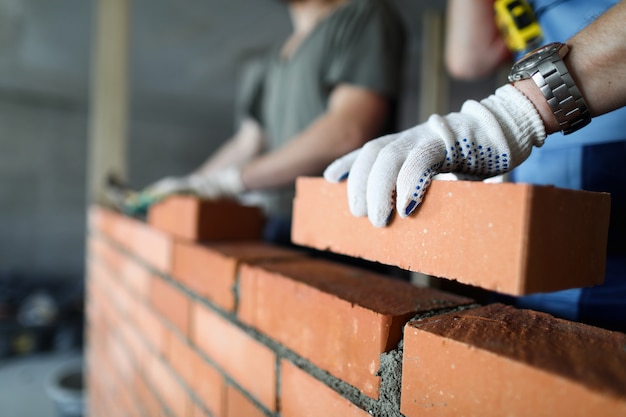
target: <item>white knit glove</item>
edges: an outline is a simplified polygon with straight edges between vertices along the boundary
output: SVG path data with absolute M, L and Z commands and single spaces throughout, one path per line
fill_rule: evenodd
M 190 186 L 191 191 L 201 197 L 209 199 L 216 199 L 225 197 L 232 198 L 245 191 L 245 187 L 242 182 L 240 169 L 235 167 L 231 167 L 219 171 L 207 174 L 194 174 L 188 177 L 188 181 Z
M 479 102 L 471 100 L 465 102 L 460 112 L 444 116 L 432 115 L 427 122 L 402 132 L 379 138 L 333 162 L 324 172 L 324 177 L 331 182 L 338 182 L 348 177 L 348 197 L 351 213 L 356 216 L 368 216 L 373 225 L 381 228 L 387 224 L 393 211 L 393 194 L 396 190 L 396 208 L 401 218 L 408 217 L 421 202 L 433 176 L 439 173 L 459 172 L 485 178 L 508 172 L 520 164 L 529 156 L 533 146 L 541 147 L 546 136 L 544 125 L 534 106 L 521 92 L 511 85 L 505 85 L 497 90 L 495 94 Z
M 173 194 L 188 193 L 197 195 L 204 198 L 213 199 L 224 197 L 233 197 L 246 190 L 241 180 L 241 174 L 239 168 L 232 167 L 208 174 L 192 174 L 187 176 L 177 177 L 166 177 L 147 187 L 142 193 L 146 193 L 158 200 Z
M 161 179 L 142 190 L 141 193 L 150 195 L 156 198 L 161 198 L 173 194 L 190 192 L 190 188 L 188 176 L 183 176 L 179 177 L 170 176 Z

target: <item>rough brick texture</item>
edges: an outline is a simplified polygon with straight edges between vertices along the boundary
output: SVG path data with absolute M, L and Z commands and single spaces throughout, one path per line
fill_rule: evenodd
M 183 242 L 177 242 L 174 247 L 173 276 L 177 280 L 200 295 L 206 297 L 221 308 L 230 311 L 234 311 L 236 300 L 235 285 L 240 263 L 257 263 L 280 259 L 290 259 L 304 256 L 296 251 L 269 245 L 261 242 L 216 243 L 203 245 L 195 243 Z
M 127 250 L 135 254 L 140 259 L 144 261 L 154 268 L 164 272 L 169 272 L 171 269 L 171 262 L 172 242 L 171 238 L 164 233 L 148 226 L 144 223 L 135 219 L 130 218 L 112 210 L 99 206 L 92 206 L 89 213 L 89 217 L 90 229 L 103 234 Z
M 199 353 L 193 352 L 193 366 L 194 372 L 193 377 L 193 381 L 190 385 L 193 391 L 200 400 L 206 409 L 215 416 L 220 416 L 224 415 L 225 400 L 224 397 L 225 393 L 224 378 L 217 369 L 209 364 L 201 357 Z
M 552 187 L 505 183 L 495 184 L 461 181 L 433 181 L 421 207 L 408 219 L 393 218 L 388 228 L 375 228 L 364 218 L 355 218 L 349 212 L 345 184 L 331 184 L 320 178 L 300 178 L 297 183 L 292 238 L 298 244 L 376 261 L 501 292 L 517 295 L 593 285 L 603 281 L 610 202 L 609 194 L 561 189 Z
M 289 262 L 268 263 L 258 266 L 244 265 L 241 271 L 239 316 L 241 320 L 289 348 L 328 372 L 358 388 L 367 395 L 377 398 L 379 385 L 378 371 L 380 354 L 396 347 L 401 338 L 402 326 L 416 313 L 471 303 L 469 299 L 454 296 L 434 290 L 416 288 L 405 282 L 397 281 L 360 269 L 321 260 L 300 260 Z
M 148 213 L 148 223 L 155 228 L 177 237 L 194 241 L 235 240 L 241 240 L 260 239 L 265 220 L 262 211 L 257 207 L 247 207 L 230 200 L 210 201 L 191 196 L 173 196 L 151 207 Z
M 408 417 L 429 415 L 440 416 L 553 416 L 557 415 L 578 416 L 626 416 L 626 335 L 554 318 L 546 314 L 495 304 L 486 307 L 439 316 L 407 324 L 405 335 L 402 386 L 402 413 Z
M 368 417 L 369 413 L 357 407 L 323 383 L 284 359 L 281 363 L 281 412 L 283 417 L 326 417 L 331 416 L 354 417 Z
M 266 415 L 260 409 L 238 390 L 232 386 L 227 386 L 226 393 L 226 401 L 228 405 L 227 411 L 225 415 L 228 417 L 265 417 Z
M 191 305 L 188 296 L 178 288 L 158 277 L 154 277 L 152 283 L 150 299 L 153 309 L 185 335 L 189 334 L 190 313 Z
M 254 339 L 242 330 L 198 302 L 194 307 L 194 319 L 192 337 L 193 342 L 212 360 L 231 377 L 235 379 L 266 407 L 271 410 L 276 410 L 276 356 L 271 350 Z

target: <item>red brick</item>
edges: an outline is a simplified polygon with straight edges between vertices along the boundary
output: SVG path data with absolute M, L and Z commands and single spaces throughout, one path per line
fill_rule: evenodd
M 264 417 L 267 415 L 252 402 L 238 390 L 229 385 L 226 388 L 226 417 Z
M 276 411 L 276 356 L 271 350 L 254 339 L 242 330 L 223 318 L 200 303 L 196 303 L 194 307 L 194 315 L 192 339 L 197 346 L 243 388 L 256 398 L 259 402 L 272 411 Z
M 89 257 L 95 257 L 94 261 L 102 263 L 113 273 L 130 289 L 134 296 L 142 298 L 147 298 L 151 273 L 148 269 L 135 260 L 120 252 L 120 250 L 101 238 L 92 235 L 89 239 L 88 244 Z
M 135 325 L 136 331 L 141 335 L 142 339 L 150 345 L 152 349 L 153 349 L 160 353 L 164 353 L 166 350 L 166 330 L 164 324 L 157 316 L 154 311 L 141 303 L 135 302 L 132 314 L 132 319 Z
M 112 362 L 116 373 L 122 381 L 132 381 L 132 378 L 135 372 L 135 368 L 128 350 L 124 344 L 118 340 L 112 339 L 108 345 L 109 349 L 108 355 Z
M 212 417 L 205 413 L 205 412 L 198 404 L 194 403 L 193 405 L 191 417 Z
M 257 207 L 244 206 L 232 200 L 221 200 L 217 201 L 205 200 L 190 196 L 173 196 L 151 207 L 148 214 L 148 223 L 154 227 L 177 237 L 194 241 L 237 240 L 260 239 L 265 220 L 261 209 Z
M 443 416 L 604 416 L 626 416 L 626 335 L 555 318 L 546 314 L 495 304 L 490 306 L 435 317 L 406 324 L 402 382 L 401 412 L 408 417 L 430 415 Z
M 374 228 L 366 218 L 356 218 L 349 213 L 345 184 L 331 184 L 320 178 L 300 178 L 297 183 L 292 234 L 292 239 L 299 244 L 397 266 L 401 268 L 455 280 L 468 284 L 515 295 L 593 285 L 602 282 L 604 274 L 610 201 L 608 194 L 563 189 L 525 184 L 468 182 L 464 181 L 434 181 L 429 188 L 426 198 L 417 212 L 405 219 L 396 216 L 386 228 Z
M 402 326 L 418 312 L 470 303 L 469 299 L 455 296 L 431 289 L 417 288 L 406 282 L 396 280 L 361 269 L 321 260 L 302 260 L 298 261 L 270 263 L 256 266 L 244 265 L 241 271 L 239 316 L 242 321 L 257 329 L 333 375 L 360 389 L 363 393 L 378 399 L 379 378 L 375 375 L 378 370 L 380 354 L 396 347 L 402 336 Z
M 367 412 L 361 409 L 353 404 L 323 383 L 313 377 L 286 360 L 281 360 L 281 394 L 280 411 L 282 417 L 324 417 L 331 416 L 354 417 L 366 417 L 371 415 Z
M 144 369 L 144 354 L 147 348 L 147 346 L 141 338 L 135 328 L 127 321 L 120 323 L 119 328 L 120 337 L 121 337 L 130 355 L 131 355 L 134 366 L 140 371 Z
M 234 289 L 239 266 L 242 262 L 255 263 L 279 259 L 290 259 L 304 256 L 299 252 L 259 242 L 245 242 L 203 245 L 193 243 L 177 242 L 174 247 L 173 272 L 174 278 L 198 294 L 207 298 L 220 307 L 229 311 L 233 311 L 235 307 L 235 296 Z
M 101 264 L 96 262 L 91 262 L 88 269 L 90 293 L 91 300 L 99 300 L 103 299 L 108 301 L 106 303 L 102 303 L 99 307 L 101 313 L 108 321 L 119 320 L 118 316 L 129 314 L 133 303 L 132 299 L 127 293 L 125 288 L 121 285 L 107 268 Z
M 127 286 L 132 294 L 142 300 L 147 300 L 149 296 L 150 283 L 153 273 L 135 260 L 127 257 L 120 263 L 120 277 L 125 285 Z
M 102 233 L 118 244 L 158 270 L 169 273 L 171 270 L 172 238 L 166 234 L 149 226 L 142 222 L 101 206 L 92 206 L 89 213 L 89 220 L 91 229 Z
M 131 296 L 126 287 L 120 282 L 120 278 L 117 276 L 113 276 L 109 270 L 109 273 L 107 285 L 108 291 L 108 298 L 110 303 L 115 306 L 119 314 L 123 316 L 126 316 L 130 314 L 130 310 L 134 300 Z
M 136 391 L 138 400 L 146 416 L 164 416 L 165 414 L 162 409 L 161 405 L 155 394 L 149 386 L 144 378 L 138 375 L 134 379 L 135 392 Z
M 194 367 L 194 376 L 191 388 L 207 409 L 211 412 L 213 416 L 219 417 L 224 416 L 224 411 L 225 389 L 222 375 L 214 368 L 210 365 L 195 351 L 191 357 Z
M 173 242 L 168 236 L 140 222 L 135 221 L 133 225 L 132 234 L 132 238 L 128 244 L 128 249 L 150 265 L 159 270 L 167 273 L 171 272 L 171 259 Z
M 173 414 L 174 417 L 187 417 L 191 410 L 192 401 L 183 387 L 174 376 L 172 370 L 163 364 L 160 359 L 151 354 L 147 360 L 149 364 L 146 370 L 149 384 L 155 391 L 163 402 Z
M 195 353 L 191 347 L 176 334 L 173 332 L 166 332 L 168 339 L 166 350 L 166 358 L 171 367 L 190 388 L 195 380 L 196 362 L 193 356 Z
M 121 214 L 99 205 L 93 205 L 89 207 L 88 216 L 88 228 L 90 232 L 96 231 L 108 236 L 111 237 L 115 234 L 115 224 L 118 218 L 122 216 Z
M 185 335 L 189 334 L 190 309 L 191 301 L 188 295 L 160 277 L 154 276 L 151 283 L 150 297 L 151 303 L 155 311 L 181 331 Z
M 117 273 L 121 270 L 123 260 L 123 256 L 106 241 L 100 237 L 92 235 L 88 239 L 88 255 L 94 262 L 98 262 L 104 265 L 111 271 Z

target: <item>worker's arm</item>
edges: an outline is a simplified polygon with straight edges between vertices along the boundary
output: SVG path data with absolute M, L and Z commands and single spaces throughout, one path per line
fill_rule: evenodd
M 558 130 L 557 123 L 545 99 L 531 79 L 516 83 L 516 87 L 506 85 L 498 89 L 495 94 L 479 102 L 470 100 L 464 103 L 460 112 L 444 116 L 432 115 L 427 122 L 402 132 L 371 141 L 362 148 L 339 159 L 327 168 L 324 175 L 330 181 L 340 181 L 348 175 L 348 197 L 352 213 L 357 216 L 367 215 L 375 226 L 384 226 L 389 218 L 395 189 L 397 211 L 402 218 L 410 215 L 421 203 L 433 176 L 441 172 L 461 172 L 482 177 L 498 175 L 511 170 L 523 162 L 530 154 L 533 147 L 542 146 L 547 134 Z M 626 57 L 626 0 L 623 0 L 567 42 L 572 51 L 565 58 L 566 63 L 589 106 L 592 117 L 626 106 L 626 72 L 624 68 Z
M 449 0 L 447 8 L 447 20 L 445 54 L 446 63 L 448 70 L 453 77 L 460 79 L 474 79 L 489 75 L 502 64 L 510 59 L 511 55 L 496 25 L 494 17 L 494 0 Z
M 226 142 L 197 169 L 195 170 L 194 174 L 207 174 L 221 170 L 233 166 L 241 166 L 250 160 L 261 152 L 265 144 L 264 136 L 261 126 L 253 119 L 247 118 L 241 124 L 235 135 Z
M 622 0 L 597 19 L 582 31 L 566 42 L 571 51 L 563 58 L 570 73 L 576 82 L 588 106 L 592 116 L 598 116 L 626 105 L 626 24 L 626 1 Z M 547 134 L 558 131 L 558 125 L 546 100 L 532 80 L 523 80 L 515 84 L 531 101 L 539 113 L 546 127 Z
M 358 148 L 371 138 L 380 135 L 389 114 L 389 102 L 387 98 L 364 88 L 344 84 L 336 87 L 330 96 L 327 111 L 319 117 L 306 129 L 279 149 L 256 158 L 244 165 L 242 172 L 242 180 L 246 189 L 252 190 L 283 186 L 293 183 L 298 176 L 307 175 L 319 175 L 330 162 L 344 154 Z

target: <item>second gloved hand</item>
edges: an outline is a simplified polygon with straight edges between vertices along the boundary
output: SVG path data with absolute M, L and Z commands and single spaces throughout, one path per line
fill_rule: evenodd
M 188 177 L 188 182 L 190 190 L 198 196 L 209 199 L 216 199 L 226 197 L 234 197 L 245 191 L 245 187 L 242 181 L 240 168 L 231 167 L 222 170 L 205 174 L 193 174 Z
M 215 199 L 225 197 L 233 197 L 246 190 L 241 179 L 241 174 L 239 169 L 235 167 L 231 167 L 223 170 L 205 174 L 198 173 L 179 177 L 166 177 L 147 187 L 142 191 L 138 195 L 137 201 L 144 205 L 149 205 L 159 201 L 173 194 L 192 194 L 209 199 Z
M 542 146 L 546 136 L 543 122 L 533 105 L 521 92 L 511 85 L 505 85 L 497 90 L 495 94 L 479 102 L 470 100 L 465 102 L 460 112 L 444 116 L 432 115 L 427 122 L 402 132 L 377 139 L 333 162 L 324 172 L 324 176 L 328 181 L 335 182 L 348 178 L 348 197 L 351 213 L 356 216 L 367 215 L 374 226 L 383 227 L 388 223 L 394 207 L 393 193 L 396 192 L 396 208 L 401 218 L 410 215 L 424 198 L 424 194 L 434 175 L 446 172 L 459 172 L 485 178 L 508 172 L 522 162 L 529 156 L 533 146 Z

